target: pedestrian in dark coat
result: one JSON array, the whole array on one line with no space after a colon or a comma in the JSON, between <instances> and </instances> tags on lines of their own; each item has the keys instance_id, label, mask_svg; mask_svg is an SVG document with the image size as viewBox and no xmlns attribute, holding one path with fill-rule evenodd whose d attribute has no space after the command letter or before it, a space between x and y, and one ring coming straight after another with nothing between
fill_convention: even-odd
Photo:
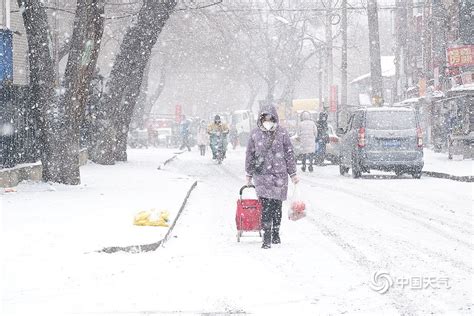
<instances>
[{"instance_id":1,"label":"pedestrian in dark coat","mask_svg":"<svg viewBox=\"0 0 474 316\"><path fill-rule=\"evenodd\" d=\"M264 232L264 239L262 248L270 248L272 243L280 243L279 231L282 214L282 201L287 200L288 186L288 176L294 183L298 183L298 179L296 175L296 164L293 147L287 130L280 126L278 116L276 109L272 106L267 109L262 111L257 122L257 127L251 133L247 147L246 156L246 165L247 181L249 185L253 182L256 188L257 194L263 206L262 215L262 225Z\"/></svg>"},{"instance_id":2,"label":"pedestrian in dark coat","mask_svg":"<svg viewBox=\"0 0 474 316\"><path fill-rule=\"evenodd\" d=\"M316 138L317 148L315 158L317 164L321 165L325 162L324 161L326 154L326 146L329 142L328 125L327 120L328 116L326 112L322 112L319 114L319 118L316 124L318 133L317 134L317 140Z\"/></svg>"},{"instance_id":3,"label":"pedestrian in dark coat","mask_svg":"<svg viewBox=\"0 0 474 316\"><path fill-rule=\"evenodd\" d=\"M182 143L180 149L180 150L184 150L182 149L187 148L189 152L191 149L189 142L191 141L189 140L190 134L190 127L191 123L183 114L182 119L180 125L180 130Z\"/></svg>"}]
</instances>

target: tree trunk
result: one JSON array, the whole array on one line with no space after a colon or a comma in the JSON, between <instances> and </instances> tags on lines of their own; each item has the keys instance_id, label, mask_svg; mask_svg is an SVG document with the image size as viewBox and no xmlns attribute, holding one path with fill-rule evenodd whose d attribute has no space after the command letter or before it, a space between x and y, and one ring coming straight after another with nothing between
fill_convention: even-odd
<instances>
[{"instance_id":1,"label":"tree trunk","mask_svg":"<svg viewBox=\"0 0 474 316\"><path fill-rule=\"evenodd\" d=\"M158 100L164 89L166 82L166 70L164 64L160 74L160 78L159 83L156 89L150 97L146 104L146 106L144 109L143 115L145 118L149 116L153 108L153 107Z\"/></svg>"},{"instance_id":2,"label":"tree trunk","mask_svg":"<svg viewBox=\"0 0 474 316\"><path fill-rule=\"evenodd\" d=\"M116 142L115 161L127 161L127 139L129 128L137 98L140 92L140 88L143 82L137 80L132 82L128 88L126 93L124 97L123 103L121 107L121 112L115 121L116 126L115 127L117 137ZM143 78L143 74L139 75L135 75L134 77L139 77Z\"/></svg>"},{"instance_id":3,"label":"tree trunk","mask_svg":"<svg viewBox=\"0 0 474 316\"><path fill-rule=\"evenodd\" d=\"M128 29L121 44L119 52L115 60L106 88L107 97L101 103L99 127L95 129L101 133L95 136L97 138L96 147L91 158L99 164L114 164L116 159L123 160L126 155L126 136L131 118L126 116L132 115L139 93L134 93L136 86L134 82L142 83L143 73L151 54L151 50L176 4L176 0L165 0L161 1L151 0L145 0L138 14L137 23ZM126 102L122 102L126 93L130 93Z\"/></svg>"},{"instance_id":4,"label":"tree trunk","mask_svg":"<svg viewBox=\"0 0 474 316\"><path fill-rule=\"evenodd\" d=\"M36 110L40 136L41 150L41 157L43 168L43 180L68 184L76 184L80 182L78 161L77 160L79 133L77 118L82 115L84 107L84 89L89 86L90 72L95 66L94 56L97 60L98 46L89 43L98 43L101 33L97 35L97 28L90 28L93 20L95 25L102 20L99 6L91 7L104 0L79 0L75 19L72 44L66 72L66 90L64 95L58 98L54 89L54 64L49 45L43 45L51 42L47 14L41 0L18 0L18 4L22 9L29 49L30 78L32 107ZM82 61L81 66L77 66L74 60Z\"/></svg>"},{"instance_id":5,"label":"tree trunk","mask_svg":"<svg viewBox=\"0 0 474 316\"><path fill-rule=\"evenodd\" d=\"M156 103L164 89L166 81L166 64L165 61L161 67L160 76L158 85L154 91L151 94L148 87L149 76L148 75L150 66L150 62L145 69L140 95L138 99L138 106L136 106L134 113L134 119L132 119L132 122L136 122L139 127L144 127L146 121L149 117L155 103ZM143 99L142 104L140 101ZM147 93L144 93L145 89Z\"/></svg>"},{"instance_id":6,"label":"tree trunk","mask_svg":"<svg viewBox=\"0 0 474 316\"><path fill-rule=\"evenodd\" d=\"M60 182L61 174L61 161L59 156L57 143L58 139L55 134L56 127L53 113L57 113L58 108L55 101L54 83L55 79L54 72L54 65L52 55L48 45L42 45L51 41L48 22L46 12L43 5L40 1L30 0L18 0L18 5L23 11L23 17L29 49L30 82L31 90L30 100L33 108L37 114L37 122L39 130L39 140L41 144L41 158L43 170L43 181Z\"/></svg>"},{"instance_id":7,"label":"tree trunk","mask_svg":"<svg viewBox=\"0 0 474 316\"><path fill-rule=\"evenodd\" d=\"M247 104L247 109L253 112L253 106L256 98L258 94L258 88L250 84L249 85L250 87L249 92L250 90L249 97Z\"/></svg>"},{"instance_id":8,"label":"tree trunk","mask_svg":"<svg viewBox=\"0 0 474 316\"><path fill-rule=\"evenodd\" d=\"M144 113L145 109L147 106L147 102L149 98L149 83L150 79L149 79L151 59L150 59L145 68L139 96L137 100L137 104L133 113L132 122L131 124L135 127L141 128L145 128L145 124Z\"/></svg>"},{"instance_id":9,"label":"tree trunk","mask_svg":"<svg viewBox=\"0 0 474 316\"><path fill-rule=\"evenodd\" d=\"M80 128L83 118L91 81L93 76L100 48L100 42L102 37L104 26L104 0L78 0L74 23L73 34L71 39L69 55L65 72L65 81L64 86L66 93L61 97L60 102L64 110L65 115L64 120L64 126L60 129L64 133L63 138L64 143L63 160L64 168L62 176L63 183L72 184L80 184L79 162L80 136Z\"/></svg>"}]
</instances>

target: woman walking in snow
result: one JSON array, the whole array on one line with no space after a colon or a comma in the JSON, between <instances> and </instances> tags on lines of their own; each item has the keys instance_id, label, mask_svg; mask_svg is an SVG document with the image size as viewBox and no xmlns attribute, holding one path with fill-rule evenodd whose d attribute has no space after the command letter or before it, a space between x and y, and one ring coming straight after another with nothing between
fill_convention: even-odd
<instances>
[{"instance_id":1,"label":"woman walking in snow","mask_svg":"<svg viewBox=\"0 0 474 316\"><path fill-rule=\"evenodd\" d=\"M257 122L257 127L251 133L246 152L246 164L247 182L250 186L253 180L259 198L263 206L262 213L262 227L264 231L264 235L262 248L266 249L271 247L271 243L276 244L281 243L279 233L282 214L282 201L286 200L288 189L288 175L295 184L299 181L296 175L296 163L293 148L290 139L289 134L285 129L278 125L279 121L275 107L271 107L262 111Z\"/></svg>"},{"instance_id":2,"label":"woman walking in snow","mask_svg":"<svg viewBox=\"0 0 474 316\"><path fill-rule=\"evenodd\" d=\"M301 121L298 128L298 137L300 138L303 156L302 167L302 171L305 172L306 170L306 161L309 160L309 166L308 168L309 172L313 172L313 159L316 147L317 129L316 125L311 118L311 114L309 112L305 111L301 113Z\"/></svg>"},{"instance_id":3,"label":"woman walking in snow","mask_svg":"<svg viewBox=\"0 0 474 316\"><path fill-rule=\"evenodd\" d=\"M207 132L207 126L206 122L202 119L198 128L197 138L197 142L200 152L200 156L205 156L206 148L209 144L209 135Z\"/></svg>"}]
</instances>

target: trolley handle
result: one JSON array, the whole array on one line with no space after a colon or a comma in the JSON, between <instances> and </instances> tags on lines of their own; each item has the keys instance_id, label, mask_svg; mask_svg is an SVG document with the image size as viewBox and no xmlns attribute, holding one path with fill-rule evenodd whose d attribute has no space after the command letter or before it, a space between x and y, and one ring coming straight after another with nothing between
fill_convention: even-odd
<instances>
[{"instance_id":1,"label":"trolley handle","mask_svg":"<svg viewBox=\"0 0 474 316\"><path fill-rule=\"evenodd\" d=\"M240 198L241 199L242 199L242 195L244 190L250 188L256 189L255 188L255 186L253 185L246 185L242 187L239 192Z\"/></svg>"}]
</instances>

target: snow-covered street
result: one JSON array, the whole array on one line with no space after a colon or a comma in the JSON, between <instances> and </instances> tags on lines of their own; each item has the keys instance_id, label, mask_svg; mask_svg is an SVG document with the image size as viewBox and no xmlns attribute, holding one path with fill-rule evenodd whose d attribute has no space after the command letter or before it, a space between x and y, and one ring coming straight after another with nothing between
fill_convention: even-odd
<instances>
[{"instance_id":1,"label":"snow-covered street","mask_svg":"<svg viewBox=\"0 0 474 316\"><path fill-rule=\"evenodd\" d=\"M118 229L112 226L131 221L132 213L144 205L143 195L151 203L147 188L140 195L133 191L113 203L126 205L129 211L118 210L113 221L107 222L107 212L94 215L97 210L92 203L86 203L90 209L84 212L67 212L68 203L59 201L65 209L56 208L36 218L32 203L19 202L29 197L36 184L23 184L16 193L2 195L2 240L4 249L2 267L3 315L128 314L235 314L242 313L278 315L351 314L472 314L473 252L472 184L425 177L417 181L410 177L398 178L389 174L366 175L361 179L339 176L337 166L317 167L312 174L300 174L302 194L311 201L312 208L306 218L295 222L287 221L285 208L281 232L282 244L265 251L260 248L261 239L255 234L237 243L234 216L238 191L244 182L243 161L243 147L235 151L230 150L223 165L216 165L209 157L201 158L197 152L184 153L159 172L151 161L158 161L164 154L159 151L134 151L131 163L116 167L138 172L146 187L155 185L162 190L164 181L182 181L183 188L195 178L198 183L168 242L155 252L106 254L93 252L111 239L103 236ZM51 224L49 216L62 218L55 223L69 228L67 222L77 222L82 234L49 236L59 229ZM378 282L393 281L392 287L384 295L371 288L371 278L376 271L389 273ZM53 195L61 196L61 190L36 195L34 204L43 211ZM128 184L132 190L140 186L131 173ZM94 188L80 188L73 191L88 190L94 193ZM128 245L122 235L119 245ZM124 192L119 185L118 196ZM94 227L104 225L102 231ZM180 191L176 185L172 191ZM159 206L161 201L152 201Z\"/></svg>"}]
</instances>

